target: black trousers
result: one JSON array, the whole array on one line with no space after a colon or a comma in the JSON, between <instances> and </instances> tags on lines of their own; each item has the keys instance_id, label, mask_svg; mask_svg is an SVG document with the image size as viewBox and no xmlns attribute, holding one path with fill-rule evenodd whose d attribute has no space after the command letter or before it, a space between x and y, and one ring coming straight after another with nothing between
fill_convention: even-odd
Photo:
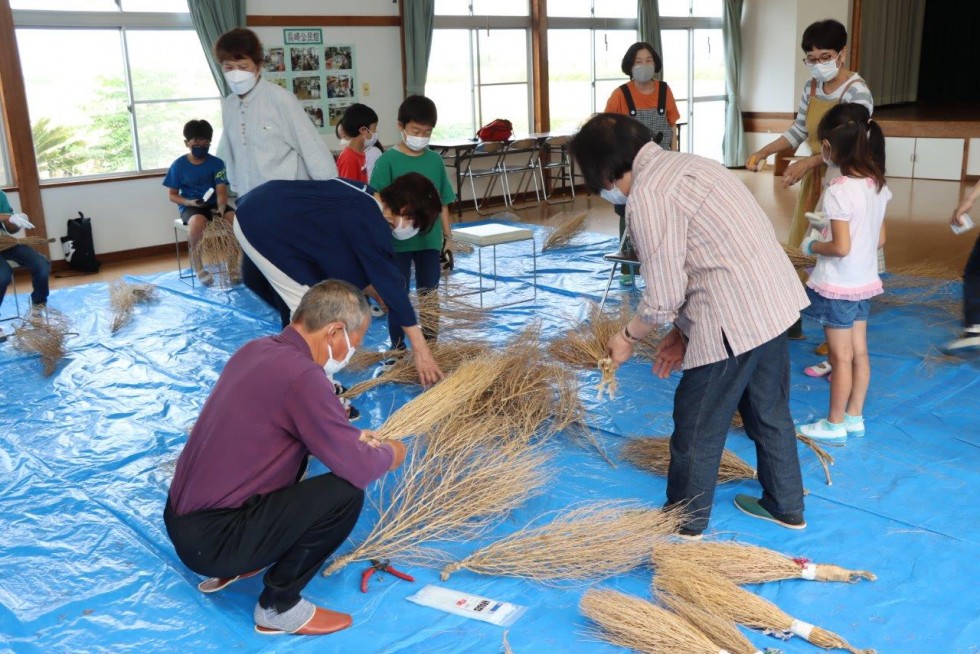
<instances>
[{"instance_id":1,"label":"black trousers","mask_svg":"<svg viewBox=\"0 0 980 654\"><path fill-rule=\"evenodd\" d=\"M330 473L310 478L275 492L251 497L240 508L204 510L177 517L171 509L169 499L164 514L164 522L179 559L193 571L208 577L232 577L269 566L263 580L266 587L258 600L263 608L273 607L280 612L291 608L299 602L301 592L327 559L348 538L363 507L364 492Z\"/></svg>"},{"instance_id":2,"label":"black trousers","mask_svg":"<svg viewBox=\"0 0 980 654\"><path fill-rule=\"evenodd\" d=\"M283 329L290 324L291 314L289 307L272 286L263 274L244 252L242 258L242 280L244 285L270 306L279 312Z\"/></svg>"}]
</instances>

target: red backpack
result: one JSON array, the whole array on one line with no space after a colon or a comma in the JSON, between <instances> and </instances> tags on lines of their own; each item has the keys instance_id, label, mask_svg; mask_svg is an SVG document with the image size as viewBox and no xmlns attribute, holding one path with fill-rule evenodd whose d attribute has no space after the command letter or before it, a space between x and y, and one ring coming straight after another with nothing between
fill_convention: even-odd
<instances>
[{"instance_id":1,"label":"red backpack","mask_svg":"<svg viewBox=\"0 0 980 654\"><path fill-rule=\"evenodd\" d=\"M513 134L513 126L510 120L502 119L495 119L479 129L476 135L480 141L505 141L511 138Z\"/></svg>"}]
</instances>

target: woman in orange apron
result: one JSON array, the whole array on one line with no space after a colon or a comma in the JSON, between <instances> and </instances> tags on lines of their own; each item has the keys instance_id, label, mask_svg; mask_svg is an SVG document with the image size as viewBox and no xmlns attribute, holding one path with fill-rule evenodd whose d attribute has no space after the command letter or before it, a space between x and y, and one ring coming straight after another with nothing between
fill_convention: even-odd
<instances>
[{"instance_id":1,"label":"woman in orange apron","mask_svg":"<svg viewBox=\"0 0 980 654\"><path fill-rule=\"evenodd\" d=\"M842 102L855 102L873 110L873 99L865 82L858 74L846 68L847 48L847 33L843 25L836 20L830 19L811 24L803 33L801 46L805 56L804 61L812 76L804 87L796 118L792 126L781 136L750 156L745 167L753 172L761 170L769 156L788 149L794 150L805 140L813 154L795 161L784 171L783 182L785 187L802 182L787 241L789 246L798 246L808 231L808 221L805 214L817 209L827 174L827 167L822 158L817 126L824 115L831 107ZM789 331L789 338L803 339L801 322L797 322ZM801 281L805 281L805 274L801 273ZM836 176L833 170L829 176Z\"/></svg>"}]
</instances>

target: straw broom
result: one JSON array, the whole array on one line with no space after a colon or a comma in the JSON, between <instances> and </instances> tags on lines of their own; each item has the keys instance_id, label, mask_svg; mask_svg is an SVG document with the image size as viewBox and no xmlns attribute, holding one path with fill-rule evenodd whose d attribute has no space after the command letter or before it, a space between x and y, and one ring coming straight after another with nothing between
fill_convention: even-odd
<instances>
[{"instance_id":1,"label":"straw broom","mask_svg":"<svg viewBox=\"0 0 980 654\"><path fill-rule=\"evenodd\" d=\"M54 238L48 239L37 237L26 236L22 238L16 238L0 230L0 251L4 251L12 248L18 245L23 245L34 248L39 248L47 245L55 240Z\"/></svg>"},{"instance_id":2,"label":"straw broom","mask_svg":"<svg viewBox=\"0 0 980 654\"><path fill-rule=\"evenodd\" d=\"M424 333L438 333L441 324L443 328L451 329L455 332L466 330L484 329L489 314L489 310L466 301L462 287L454 284L447 288L418 295L415 302L420 327Z\"/></svg>"},{"instance_id":3,"label":"straw broom","mask_svg":"<svg viewBox=\"0 0 980 654\"><path fill-rule=\"evenodd\" d=\"M815 266L818 258L814 255L805 255L799 247L784 245L782 246L785 253L790 260L793 266L797 271L806 270Z\"/></svg>"},{"instance_id":4,"label":"straw broom","mask_svg":"<svg viewBox=\"0 0 980 654\"><path fill-rule=\"evenodd\" d=\"M152 302L158 298L157 289L154 285L143 283L134 284L118 278L109 284L110 304L113 310L113 318L111 328L113 334L132 321L135 304Z\"/></svg>"},{"instance_id":5,"label":"straw broom","mask_svg":"<svg viewBox=\"0 0 980 654\"><path fill-rule=\"evenodd\" d=\"M802 579L826 582L844 582L853 583L861 579L873 581L878 578L870 571L846 569L835 565L815 564L803 558L792 558L770 549L736 542L701 542L689 542L655 543L653 549L653 560L655 565L665 562L669 566L672 561L683 560L697 564L704 570L710 570L739 585L762 583L790 579Z\"/></svg>"},{"instance_id":6,"label":"straw broom","mask_svg":"<svg viewBox=\"0 0 980 654\"><path fill-rule=\"evenodd\" d=\"M549 523L534 528L530 525L443 568L441 578L445 583L454 572L464 569L480 574L523 578L541 582L598 580L626 572L644 563L652 542L676 532L683 522L680 512L651 509L635 502L607 501L582 506L561 512Z\"/></svg>"},{"instance_id":7,"label":"straw broom","mask_svg":"<svg viewBox=\"0 0 980 654\"><path fill-rule=\"evenodd\" d=\"M192 259L196 257L202 267L212 273L219 287L228 288L240 282L242 250L230 223L222 217L209 221L193 253L191 253Z\"/></svg>"},{"instance_id":8,"label":"straw broom","mask_svg":"<svg viewBox=\"0 0 980 654\"><path fill-rule=\"evenodd\" d=\"M30 354L39 354L42 361L45 376L50 376L66 353L64 342L70 327L70 322L64 314L48 306L43 312L32 312L12 335L12 343L15 349Z\"/></svg>"},{"instance_id":9,"label":"straw broom","mask_svg":"<svg viewBox=\"0 0 980 654\"><path fill-rule=\"evenodd\" d=\"M787 636L796 635L819 647L826 649L843 649L855 654L876 654L874 649L861 650L853 647L837 634L798 620L787 614L770 602L741 588L724 577L706 572L698 563L680 560L660 561L654 581L656 588L676 595L704 609L748 627L765 631L773 631Z\"/></svg>"},{"instance_id":10,"label":"straw broom","mask_svg":"<svg viewBox=\"0 0 980 654\"><path fill-rule=\"evenodd\" d=\"M371 365L370 361L377 363L386 358L397 358L394 365L379 376L353 385L345 392L344 397L351 398L356 397L371 389L386 383L396 383L416 386L419 382L412 351L388 351L383 353L371 352L366 354L358 365L365 367ZM452 373L464 363L475 359L487 353L490 347L482 343L460 342L435 342L429 344L430 350L436 362L446 374ZM352 361L358 357L356 352Z\"/></svg>"},{"instance_id":11,"label":"straw broom","mask_svg":"<svg viewBox=\"0 0 980 654\"><path fill-rule=\"evenodd\" d=\"M478 447L446 453L431 448L423 454L419 439L411 445L400 480L390 494L382 492L387 505L379 509L380 516L372 531L353 551L334 560L323 573L326 577L353 562L396 557L426 565L432 562L419 545L428 541L464 541L476 538L500 518L527 501L548 481L549 456L539 448L526 448L518 452L508 448Z\"/></svg>"},{"instance_id":12,"label":"straw broom","mask_svg":"<svg viewBox=\"0 0 980 654\"><path fill-rule=\"evenodd\" d=\"M583 614L598 625L599 629L595 634L600 638L617 645L648 654L721 654L721 650L703 633L676 615L640 598L608 590L588 590L581 599L579 607Z\"/></svg>"},{"instance_id":13,"label":"straw broom","mask_svg":"<svg viewBox=\"0 0 980 654\"><path fill-rule=\"evenodd\" d=\"M556 227L549 232L542 247L542 252L565 247L569 245L575 237L583 231L588 214L588 212L582 212L565 219Z\"/></svg>"},{"instance_id":14,"label":"straw broom","mask_svg":"<svg viewBox=\"0 0 980 654\"><path fill-rule=\"evenodd\" d=\"M623 446L621 453L622 457L637 466L662 476L668 475L670 460L670 437L645 437L632 439ZM741 458L726 449L723 452L717 478L717 483L725 483L740 480L757 478L756 470Z\"/></svg>"},{"instance_id":15,"label":"straw broom","mask_svg":"<svg viewBox=\"0 0 980 654\"><path fill-rule=\"evenodd\" d=\"M654 593L654 599L671 611L702 632L716 645L723 650L732 654L758 654L759 651L738 628L735 622L717 615L677 596L667 593ZM771 654L772 650L767 649L765 654Z\"/></svg>"}]
</instances>

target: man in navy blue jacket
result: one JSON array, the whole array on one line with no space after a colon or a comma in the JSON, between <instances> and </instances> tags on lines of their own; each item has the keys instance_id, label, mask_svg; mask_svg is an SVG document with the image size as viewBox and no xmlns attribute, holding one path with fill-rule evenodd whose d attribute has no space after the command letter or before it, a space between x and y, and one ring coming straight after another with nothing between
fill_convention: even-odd
<instances>
[{"instance_id":1,"label":"man in navy blue jacket","mask_svg":"<svg viewBox=\"0 0 980 654\"><path fill-rule=\"evenodd\" d=\"M342 279L363 290L388 309L388 319L403 328L413 351L413 358L423 386L435 383L443 376L427 345L410 302L404 280L395 263L392 238L409 238L419 232L427 232L438 218L442 205L438 194L429 180L419 174L411 173L398 178L380 193L368 186L342 179L289 181L273 180L260 185L240 198L234 230L245 254L254 262L278 294L278 298L261 297L279 309L285 324L308 288L325 279Z\"/></svg>"}]
</instances>

